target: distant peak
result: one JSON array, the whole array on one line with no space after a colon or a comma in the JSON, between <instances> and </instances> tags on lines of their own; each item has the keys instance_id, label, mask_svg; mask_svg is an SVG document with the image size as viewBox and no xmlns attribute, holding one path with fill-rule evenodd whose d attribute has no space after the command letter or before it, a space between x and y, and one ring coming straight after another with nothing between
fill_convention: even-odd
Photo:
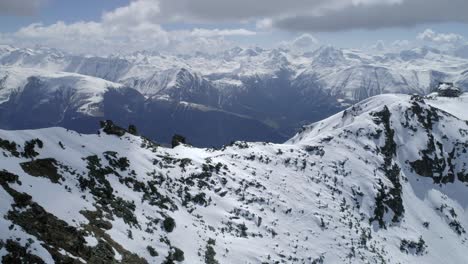
<instances>
[{"instance_id":1,"label":"distant peak","mask_svg":"<svg viewBox=\"0 0 468 264\"><path fill-rule=\"evenodd\" d=\"M323 46L316 50L313 54L314 60L314 64L317 64L325 66L333 66L337 64L337 62L341 62L346 60L342 51L342 50L329 45L325 46Z\"/></svg>"}]
</instances>

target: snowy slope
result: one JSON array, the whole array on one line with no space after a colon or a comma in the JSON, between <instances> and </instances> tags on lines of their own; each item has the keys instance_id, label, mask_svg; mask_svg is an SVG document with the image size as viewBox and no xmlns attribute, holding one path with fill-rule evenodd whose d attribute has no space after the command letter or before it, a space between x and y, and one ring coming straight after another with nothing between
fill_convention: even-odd
<instances>
[{"instance_id":1,"label":"snowy slope","mask_svg":"<svg viewBox=\"0 0 468 264\"><path fill-rule=\"evenodd\" d=\"M64 100L70 100L70 107L77 108L79 112L93 116L99 115L101 111L100 104L102 102L104 93L110 88L120 88L122 85L94 77L72 73L58 72L54 72L41 69L7 66L0 66L0 104L9 100L12 94L21 94L27 88L40 90L41 97L46 99L52 99L59 93L70 98Z\"/></svg>"},{"instance_id":2,"label":"snowy slope","mask_svg":"<svg viewBox=\"0 0 468 264\"><path fill-rule=\"evenodd\" d=\"M0 256L9 261L40 258L46 263L75 260L79 263L164 263L312 263L466 263L468 215L466 193L468 178L468 125L466 113L468 98L411 97L406 95L385 95L370 98L336 115L307 127L285 144L237 142L221 149L197 149L183 144L171 149L159 146L107 123L100 135L84 135L58 128L21 131L0 131L0 177L0 214Z\"/></svg>"}]
</instances>

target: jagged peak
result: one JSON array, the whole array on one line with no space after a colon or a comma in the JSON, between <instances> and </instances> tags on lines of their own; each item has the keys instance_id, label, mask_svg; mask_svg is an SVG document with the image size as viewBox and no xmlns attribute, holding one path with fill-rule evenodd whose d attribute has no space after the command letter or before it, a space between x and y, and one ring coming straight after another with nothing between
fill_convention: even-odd
<instances>
[{"instance_id":1,"label":"jagged peak","mask_svg":"<svg viewBox=\"0 0 468 264\"><path fill-rule=\"evenodd\" d=\"M342 62L346 61L346 59L342 50L330 45L326 45L321 47L312 53L313 59L313 64L318 65L329 66L333 66Z\"/></svg>"}]
</instances>

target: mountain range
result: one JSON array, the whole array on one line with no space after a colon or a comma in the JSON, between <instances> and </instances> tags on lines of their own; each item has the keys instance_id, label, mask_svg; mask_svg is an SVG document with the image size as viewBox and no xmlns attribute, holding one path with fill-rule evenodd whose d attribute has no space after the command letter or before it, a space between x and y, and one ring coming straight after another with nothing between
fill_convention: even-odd
<instances>
[{"instance_id":1,"label":"mountain range","mask_svg":"<svg viewBox=\"0 0 468 264\"><path fill-rule=\"evenodd\" d=\"M138 134L135 128L127 130L104 120L98 134L84 134L62 128L51 128L15 131L0 130L0 257L4 263L331 263L464 263L466 259L468 220L466 194L468 179L468 132L467 93L455 98L440 97L435 93L428 96L387 94L368 98L330 117L307 126L284 144L237 141L221 148L198 148L175 141L172 148L161 146ZM88 84L97 80L68 73L30 78L24 86L44 87L58 99L56 91L64 91L62 80L70 84ZM69 99L77 114L97 114L100 110L98 101L107 96L97 89L75 91L71 89ZM112 93L122 93L125 86L116 86Z\"/></svg>"},{"instance_id":2,"label":"mountain range","mask_svg":"<svg viewBox=\"0 0 468 264\"><path fill-rule=\"evenodd\" d=\"M184 134L192 144L198 146L220 146L236 140L283 142L295 134L302 126L325 118L371 96L388 93L429 94L440 81L451 81L464 90L468 89L468 59L425 47L391 53L358 51L324 46L312 52L298 52L286 49L236 48L215 54L169 55L146 51L125 55L102 57L69 54L55 49L39 47L31 49L0 46L0 129L29 129L59 126L85 133L95 133L98 128L98 120L111 119L122 126L135 125L147 136L160 142L168 143L174 134Z\"/></svg>"}]
</instances>

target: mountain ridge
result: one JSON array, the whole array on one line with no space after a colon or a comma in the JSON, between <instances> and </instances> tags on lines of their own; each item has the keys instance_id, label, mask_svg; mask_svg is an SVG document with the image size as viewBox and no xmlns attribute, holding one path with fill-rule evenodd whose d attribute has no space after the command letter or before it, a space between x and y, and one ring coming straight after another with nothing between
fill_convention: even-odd
<instances>
[{"instance_id":1,"label":"mountain ridge","mask_svg":"<svg viewBox=\"0 0 468 264\"><path fill-rule=\"evenodd\" d=\"M59 128L21 131L0 130L2 179L0 195L5 204L1 209L0 256L12 259L16 256L41 259L46 263L60 260L124 262L145 263L247 263L270 262L305 263L368 262L391 263L419 263L464 262L466 249L466 218L467 158L468 122L465 109L468 98L465 94L458 98L426 97L402 95L384 95L371 98L331 117L308 127L285 144L236 142L220 149L202 149L181 145L171 149L159 146L144 138L125 133L109 124L97 135L85 135ZM44 221L56 224L48 236L44 232ZM56 244L59 238L66 238L69 244ZM78 240L70 239L73 233Z\"/></svg>"}]
</instances>

